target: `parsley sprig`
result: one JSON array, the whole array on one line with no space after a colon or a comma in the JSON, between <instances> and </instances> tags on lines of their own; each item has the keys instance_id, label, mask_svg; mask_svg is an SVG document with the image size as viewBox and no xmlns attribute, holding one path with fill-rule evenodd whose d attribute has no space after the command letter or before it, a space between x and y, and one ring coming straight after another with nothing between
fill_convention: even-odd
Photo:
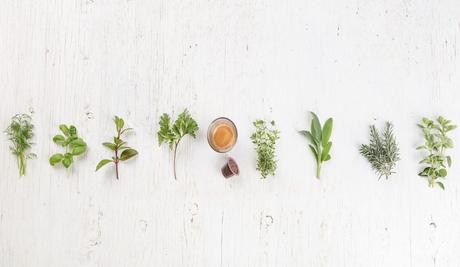
<instances>
[{"instance_id":1,"label":"parsley sprig","mask_svg":"<svg viewBox=\"0 0 460 267\"><path fill-rule=\"evenodd\" d=\"M174 177L177 181L176 168L176 160L177 148L180 142L184 136L189 135L196 139L196 133L199 128L197 123L191 116L186 108L178 117L172 125L171 123L171 119L169 115L165 113L161 116L159 124L160 128L157 134L158 138L158 142L160 146L164 143L166 143L169 145L169 149L174 151L173 167L174 171Z\"/></svg>"}]
</instances>

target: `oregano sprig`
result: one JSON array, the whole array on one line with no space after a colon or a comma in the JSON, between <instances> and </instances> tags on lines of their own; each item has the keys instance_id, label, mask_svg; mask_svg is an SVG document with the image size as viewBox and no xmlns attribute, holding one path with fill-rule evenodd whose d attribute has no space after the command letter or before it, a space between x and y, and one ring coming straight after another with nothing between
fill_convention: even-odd
<instances>
[{"instance_id":1,"label":"oregano sprig","mask_svg":"<svg viewBox=\"0 0 460 267\"><path fill-rule=\"evenodd\" d=\"M322 128L318 116L313 112L311 112L313 118L311 122L311 127L310 131L304 130L299 132L306 137L310 142L309 146L316 160L316 176L319 180L321 169L322 163L331 159L330 150L332 146L332 142L329 141L331 136L333 125L333 119L331 118L327 119L323 127Z\"/></svg>"},{"instance_id":2,"label":"oregano sprig","mask_svg":"<svg viewBox=\"0 0 460 267\"><path fill-rule=\"evenodd\" d=\"M104 146L108 148L113 151L114 155L111 159L104 159L99 162L96 168L96 172L102 167L109 163L113 163L115 166L116 174L116 178L119 179L119 163L127 160L139 154L135 149L127 146L127 142L122 140L121 137L128 132L134 130L131 128L124 128L124 120L118 116L114 116L114 122L116 127L116 131L117 135L113 138L113 142L106 142L102 144Z\"/></svg>"},{"instance_id":3,"label":"oregano sprig","mask_svg":"<svg viewBox=\"0 0 460 267\"><path fill-rule=\"evenodd\" d=\"M276 142L279 138L280 133L276 127L274 120L269 123L263 120L257 120L253 122L255 128L255 132L251 135L251 139L255 147L257 155L257 169L260 173L263 179L270 175L274 176L277 166L276 153Z\"/></svg>"},{"instance_id":4,"label":"oregano sprig","mask_svg":"<svg viewBox=\"0 0 460 267\"><path fill-rule=\"evenodd\" d=\"M177 148L181 140L184 136L189 135L196 139L196 132L198 131L199 127L197 123L191 116L186 108L178 117L171 126L171 119L169 115L165 113L160 117L160 123L159 121L160 128L157 134L158 138L158 142L160 146L164 143L168 143L170 151L172 149L174 154L173 159L173 163L174 177L177 181L176 168L176 160Z\"/></svg>"},{"instance_id":5,"label":"oregano sprig","mask_svg":"<svg viewBox=\"0 0 460 267\"><path fill-rule=\"evenodd\" d=\"M447 175L447 166L451 168L452 162L452 157L445 155L446 150L453 147L453 141L446 134L455 129L457 126L451 123L451 121L440 116L434 121L427 118L423 118L421 123L417 125L422 129L424 135L425 141L424 145L417 147L417 150L423 150L429 153L427 157L418 163L425 165L423 171L419 173L419 176L424 177L428 180L429 186L432 187L436 184L444 190L445 188L442 181Z\"/></svg>"},{"instance_id":6,"label":"oregano sprig","mask_svg":"<svg viewBox=\"0 0 460 267\"><path fill-rule=\"evenodd\" d=\"M366 145L365 144L361 145L360 149L360 153L368 160L372 167L378 175L380 179L383 175L387 180L390 175L395 174L394 169L398 160L399 162L399 149L394 136L393 131L393 126L390 122L386 122L385 125L382 136L379 133L374 125L370 125L370 143Z\"/></svg>"},{"instance_id":7,"label":"oregano sprig","mask_svg":"<svg viewBox=\"0 0 460 267\"><path fill-rule=\"evenodd\" d=\"M27 159L31 159L36 158L35 154L29 152L33 144L32 140L34 136L34 127L31 116L24 114L18 114L11 118L11 123L5 131L5 133L11 143L10 150L17 158L19 173L20 176L24 176L26 173L26 163Z\"/></svg>"},{"instance_id":8,"label":"oregano sprig","mask_svg":"<svg viewBox=\"0 0 460 267\"><path fill-rule=\"evenodd\" d=\"M53 137L53 142L65 148L65 154L57 153L53 155L49 158L50 165L54 166L60 163L66 168L70 167L74 161L74 156L79 156L85 153L87 149L87 145L85 141L81 138L78 135L76 127L72 125L67 126L63 124L58 127L64 135L58 134Z\"/></svg>"}]
</instances>

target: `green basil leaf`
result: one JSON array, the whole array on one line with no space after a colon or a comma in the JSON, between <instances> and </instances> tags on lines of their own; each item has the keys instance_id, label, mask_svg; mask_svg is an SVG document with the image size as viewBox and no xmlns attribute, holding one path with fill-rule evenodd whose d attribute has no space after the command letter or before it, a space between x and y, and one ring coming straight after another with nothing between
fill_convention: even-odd
<instances>
[{"instance_id":1,"label":"green basil leaf","mask_svg":"<svg viewBox=\"0 0 460 267\"><path fill-rule=\"evenodd\" d=\"M59 145L63 145L65 141L65 137L61 135L55 135L53 138L53 142Z\"/></svg>"},{"instance_id":2,"label":"green basil leaf","mask_svg":"<svg viewBox=\"0 0 460 267\"><path fill-rule=\"evenodd\" d=\"M58 153L59 154L55 154L50 157L49 160L50 165L54 166L59 163L61 162L64 157L63 155Z\"/></svg>"}]
</instances>

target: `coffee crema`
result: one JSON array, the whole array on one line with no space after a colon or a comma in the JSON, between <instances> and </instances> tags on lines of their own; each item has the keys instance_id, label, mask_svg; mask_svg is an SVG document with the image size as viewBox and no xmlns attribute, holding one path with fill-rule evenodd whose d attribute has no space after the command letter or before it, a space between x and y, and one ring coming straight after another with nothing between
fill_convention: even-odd
<instances>
[{"instance_id":1,"label":"coffee crema","mask_svg":"<svg viewBox=\"0 0 460 267\"><path fill-rule=\"evenodd\" d=\"M220 152L227 152L232 149L236 142L237 138L237 131L235 126L231 120L224 118L219 118L212 122L208 130L208 143L215 151Z\"/></svg>"}]
</instances>

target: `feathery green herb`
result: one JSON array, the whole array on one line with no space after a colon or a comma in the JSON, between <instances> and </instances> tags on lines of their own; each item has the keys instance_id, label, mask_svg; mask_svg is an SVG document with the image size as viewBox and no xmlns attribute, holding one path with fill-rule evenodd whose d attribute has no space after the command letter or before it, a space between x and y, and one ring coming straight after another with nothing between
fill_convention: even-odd
<instances>
[{"instance_id":1,"label":"feathery green herb","mask_svg":"<svg viewBox=\"0 0 460 267\"><path fill-rule=\"evenodd\" d=\"M382 136L377 132L375 125L370 126L370 143L367 145L361 145L360 149L360 153L368 160L371 165L373 170L379 175L379 180L383 175L387 179L391 174L396 173L392 170L394 170L397 161L399 161L399 149L394 136L393 131L393 126L390 122L386 122L385 125Z\"/></svg>"},{"instance_id":2,"label":"feathery green herb","mask_svg":"<svg viewBox=\"0 0 460 267\"><path fill-rule=\"evenodd\" d=\"M427 152L428 156L418 163L425 165L423 171L419 173L419 176L424 177L428 180L430 188L436 184L444 190L443 180L447 175L447 169L446 165L451 168L452 162L452 158L445 155L446 150L453 147L453 141L446 134L454 129L458 126L452 124L451 121L439 116L436 121L431 120L427 118L423 118L421 124L417 125L422 129L425 140L425 144L416 148L419 150L423 150Z\"/></svg>"},{"instance_id":3,"label":"feathery green herb","mask_svg":"<svg viewBox=\"0 0 460 267\"><path fill-rule=\"evenodd\" d=\"M34 136L33 130L34 126L31 122L32 118L26 114L16 114L12 119L10 124L5 132L10 142L11 142L10 149L13 155L17 156L20 177L26 175L26 163L27 159L31 159L37 156L33 153L28 153L34 143L31 142Z\"/></svg>"},{"instance_id":4,"label":"feathery green herb","mask_svg":"<svg viewBox=\"0 0 460 267\"><path fill-rule=\"evenodd\" d=\"M127 146L127 142L122 140L121 137L128 132L134 130L131 128L124 128L124 119L114 116L114 121L116 128L117 135L113 138L113 142L106 142L101 145L105 146L114 152L114 156L110 159L104 159L99 162L96 168L96 172L102 167L109 163L115 164L116 178L119 179L119 164L121 161L125 161L137 155L139 153L135 150Z\"/></svg>"},{"instance_id":5,"label":"feathery green herb","mask_svg":"<svg viewBox=\"0 0 460 267\"><path fill-rule=\"evenodd\" d=\"M53 137L53 142L65 148L65 154L57 153L51 156L49 160L50 165L54 166L60 163L66 168L70 167L74 161L74 156L78 156L83 154L86 152L87 146L86 142L82 138L78 137L78 135L76 127L72 125L67 126L63 124L58 127L64 135L58 134Z\"/></svg>"},{"instance_id":6,"label":"feathery green herb","mask_svg":"<svg viewBox=\"0 0 460 267\"><path fill-rule=\"evenodd\" d=\"M331 157L329 153L333 143L329 141L331 136L333 125L333 119L331 118L327 119L322 129L318 116L315 113L311 112L313 118L311 122L311 131L304 130L299 132L303 135L309 140L310 144L309 146L316 160L317 167L316 172L316 176L319 180L322 163L331 159Z\"/></svg>"},{"instance_id":7,"label":"feathery green herb","mask_svg":"<svg viewBox=\"0 0 460 267\"><path fill-rule=\"evenodd\" d=\"M158 138L158 142L160 146L164 143L168 143L170 150L174 151L173 167L174 173L174 177L177 181L176 168L176 160L177 148L181 140L184 136L189 135L196 139L196 133L199 128L197 122L192 118L187 109L185 109L178 117L175 122L171 126L171 120L169 115L165 113L161 116L159 124L160 128L157 134Z\"/></svg>"},{"instance_id":8,"label":"feathery green herb","mask_svg":"<svg viewBox=\"0 0 460 267\"><path fill-rule=\"evenodd\" d=\"M274 176L277 167L277 163L275 151L276 147L276 142L279 138L279 132L276 127L274 120L268 123L262 120L257 120L253 122L253 124L256 130L251 136L251 140L255 145L255 149L257 153L257 170L261 173L262 178L266 178L269 175Z\"/></svg>"}]
</instances>

